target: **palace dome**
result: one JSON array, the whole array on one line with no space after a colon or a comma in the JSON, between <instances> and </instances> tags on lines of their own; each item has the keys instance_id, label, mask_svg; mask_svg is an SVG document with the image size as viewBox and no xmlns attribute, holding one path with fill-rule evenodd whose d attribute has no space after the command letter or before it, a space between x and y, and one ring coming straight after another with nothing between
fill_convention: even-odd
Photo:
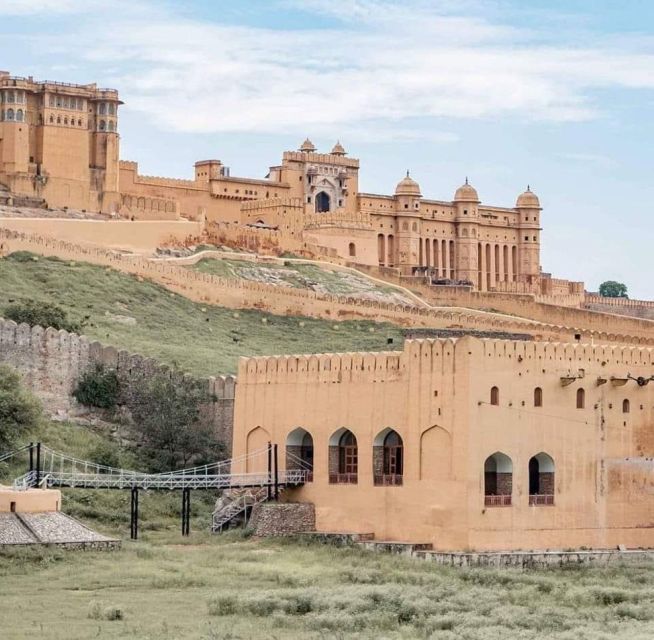
<instances>
[{"instance_id":1,"label":"palace dome","mask_svg":"<svg viewBox=\"0 0 654 640\"><path fill-rule=\"evenodd\" d=\"M316 148L309 138L306 138L304 142L302 144L299 150L303 152L315 152Z\"/></svg>"},{"instance_id":2,"label":"palace dome","mask_svg":"<svg viewBox=\"0 0 654 640\"><path fill-rule=\"evenodd\" d=\"M339 140L334 146L331 151L331 155L343 156L347 154L345 150L341 144Z\"/></svg>"},{"instance_id":3,"label":"palace dome","mask_svg":"<svg viewBox=\"0 0 654 640\"><path fill-rule=\"evenodd\" d=\"M420 187L418 183L410 177L408 170L406 176L397 184L395 192L395 196L405 195L421 197Z\"/></svg>"},{"instance_id":4,"label":"palace dome","mask_svg":"<svg viewBox=\"0 0 654 640\"><path fill-rule=\"evenodd\" d=\"M518 196L516 203L516 208L535 208L540 209L540 202L538 196L530 190L530 187L528 186L525 192Z\"/></svg>"},{"instance_id":5,"label":"palace dome","mask_svg":"<svg viewBox=\"0 0 654 640\"><path fill-rule=\"evenodd\" d=\"M454 202L460 201L467 202L480 202L478 194L476 190L473 186L468 183L468 179L466 178L465 184L459 187L456 191L454 197Z\"/></svg>"}]
</instances>

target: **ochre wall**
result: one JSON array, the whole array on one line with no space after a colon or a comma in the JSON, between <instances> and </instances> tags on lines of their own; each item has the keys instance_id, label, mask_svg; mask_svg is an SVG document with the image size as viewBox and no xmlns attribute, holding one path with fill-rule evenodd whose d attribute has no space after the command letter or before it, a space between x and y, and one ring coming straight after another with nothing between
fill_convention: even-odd
<instances>
[{"instance_id":1,"label":"ochre wall","mask_svg":"<svg viewBox=\"0 0 654 640\"><path fill-rule=\"evenodd\" d=\"M152 252L158 247L171 243L183 244L190 239L196 239L203 234L203 224L199 222L179 221L136 221L116 220L106 221L98 220L18 218L0 218L0 227L20 232L44 234L63 241L79 243L87 243L100 247L146 252Z\"/></svg>"},{"instance_id":2,"label":"ochre wall","mask_svg":"<svg viewBox=\"0 0 654 640\"><path fill-rule=\"evenodd\" d=\"M597 384L598 377L650 375L654 366L654 353L650 349L467 339L407 342L403 352L334 354L241 359L235 409L234 456L249 452L268 438L283 450L289 433L300 426L312 434L314 445L314 481L288 494L289 499L315 503L318 531L373 532L377 539L430 542L442 550L533 549L654 545L654 495L643 488L653 486L652 386ZM402 436L404 448L403 486L379 487L373 485L373 443L376 435L389 426ZM329 438L342 427L349 428L357 438L359 457L358 484L336 485L327 482ZM496 451L510 456L513 466L513 505L504 507L484 506L484 461ZM528 459L542 452L554 458L554 506L529 506ZM577 388L586 389L585 409L576 409ZM562 387L561 376L578 375L583 368L584 378ZM490 405L490 386L499 386L499 406ZM534 387L543 389L543 407L534 407ZM630 399L630 413L622 414L622 400Z\"/></svg>"},{"instance_id":3,"label":"ochre wall","mask_svg":"<svg viewBox=\"0 0 654 640\"><path fill-rule=\"evenodd\" d=\"M7 513L11 512L11 502L15 503L15 511L19 513L52 512L60 510L61 504L61 491L52 489L32 489L19 491L0 485L0 513Z\"/></svg>"}]
</instances>

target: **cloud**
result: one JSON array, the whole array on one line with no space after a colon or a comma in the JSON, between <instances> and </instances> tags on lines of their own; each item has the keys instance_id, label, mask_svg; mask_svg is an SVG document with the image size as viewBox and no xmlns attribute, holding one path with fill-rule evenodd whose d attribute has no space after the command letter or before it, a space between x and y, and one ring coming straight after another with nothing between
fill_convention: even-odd
<instances>
[{"instance_id":1,"label":"cloud","mask_svg":"<svg viewBox=\"0 0 654 640\"><path fill-rule=\"evenodd\" d=\"M450 0L440 2L373 0L278 0L277 5L335 18L327 25L289 30L224 24L191 18L164 6L138 0L123 11L98 7L91 17L85 13L81 29L75 29L76 56L84 58L101 84L112 83L119 88L128 108L146 112L161 127L184 132L236 132L338 134L349 129L356 138L412 137L411 120L514 118L551 121L583 121L601 116L602 108L593 96L597 89L654 88L654 56L617 46L576 48L531 43L529 31L494 23L461 8L475 3ZM60 43L70 39L44 38L44 47L58 48L59 58L67 53ZM76 0L62 0L71 10L86 11ZM434 135L437 140L453 139L446 131ZM37 5L9 0L11 4Z\"/></svg>"}]
</instances>

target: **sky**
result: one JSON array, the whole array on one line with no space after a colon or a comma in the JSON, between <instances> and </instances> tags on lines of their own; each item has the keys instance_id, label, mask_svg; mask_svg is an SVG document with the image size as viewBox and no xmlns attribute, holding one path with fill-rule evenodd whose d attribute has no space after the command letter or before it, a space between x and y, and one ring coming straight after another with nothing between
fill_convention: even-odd
<instances>
[{"instance_id":1,"label":"sky","mask_svg":"<svg viewBox=\"0 0 654 640\"><path fill-rule=\"evenodd\" d=\"M654 299L652 204L654 200L654 1L645 0L0 0L0 68L15 75L117 88L125 104L120 112L121 158L138 161L141 174L191 178L195 160L219 157L237 176L262 177L281 160L281 151L297 148L307 135L324 152L340 139L350 155L361 159L360 192L391 193L408 168L427 198L450 199L467 175L485 204L511 206L529 183L543 204L542 266L556 277L583 280L590 291L609 278L627 283L631 297Z\"/></svg>"}]
</instances>

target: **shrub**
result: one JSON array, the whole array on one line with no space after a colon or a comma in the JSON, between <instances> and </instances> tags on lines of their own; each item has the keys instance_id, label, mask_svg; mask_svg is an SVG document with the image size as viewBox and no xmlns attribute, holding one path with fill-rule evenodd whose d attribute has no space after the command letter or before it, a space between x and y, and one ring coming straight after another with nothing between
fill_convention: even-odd
<instances>
[{"instance_id":1,"label":"shrub","mask_svg":"<svg viewBox=\"0 0 654 640\"><path fill-rule=\"evenodd\" d=\"M234 596L227 595L223 596L219 596L211 600L208 604L208 609L209 615L220 616L225 616L234 614L237 610L236 598Z\"/></svg>"},{"instance_id":2,"label":"shrub","mask_svg":"<svg viewBox=\"0 0 654 640\"><path fill-rule=\"evenodd\" d=\"M6 307L4 313L5 317L19 323L25 323L31 326L52 327L58 330L65 330L69 332L78 333L82 330L82 325L69 319L65 310L55 304L44 302L31 301L18 302Z\"/></svg>"},{"instance_id":3,"label":"shrub","mask_svg":"<svg viewBox=\"0 0 654 640\"><path fill-rule=\"evenodd\" d=\"M124 617L122 609L114 605L104 606L100 603L95 601L89 605L88 618L96 620L108 620L106 621L122 620Z\"/></svg>"},{"instance_id":4,"label":"shrub","mask_svg":"<svg viewBox=\"0 0 654 640\"><path fill-rule=\"evenodd\" d=\"M102 441L93 447L89 453L89 460L98 464L110 467L120 468L121 466L119 451L117 446L109 442Z\"/></svg>"},{"instance_id":5,"label":"shrub","mask_svg":"<svg viewBox=\"0 0 654 640\"><path fill-rule=\"evenodd\" d=\"M120 391L120 384L116 372L101 365L97 365L94 369L87 371L82 377L72 395L83 405L100 408L109 409L116 407Z\"/></svg>"},{"instance_id":6,"label":"shrub","mask_svg":"<svg viewBox=\"0 0 654 640\"><path fill-rule=\"evenodd\" d=\"M26 390L22 387L19 375L12 369L0 364L0 452L10 449L17 441L36 429L41 419L41 408L39 402Z\"/></svg>"}]
</instances>

